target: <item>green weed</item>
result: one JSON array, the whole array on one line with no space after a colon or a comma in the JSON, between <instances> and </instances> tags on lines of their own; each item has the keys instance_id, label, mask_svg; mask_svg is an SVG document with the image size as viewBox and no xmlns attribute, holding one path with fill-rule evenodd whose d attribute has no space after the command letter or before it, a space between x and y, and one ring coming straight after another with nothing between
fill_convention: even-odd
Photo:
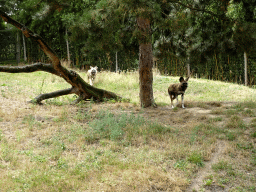
<instances>
[{"instance_id":1,"label":"green weed","mask_svg":"<svg viewBox=\"0 0 256 192\"><path fill-rule=\"evenodd\" d=\"M192 163L196 164L197 166L202 167L204 166L203 158L201 154L197 152L194 152L190 154L187 160Z\"/></svg>"},{"instance_id":2,"label":"green weed","mask_svg":"<svg viewBox=\"0 0 256 192\"><path fill-rule=\"evenodd\" d=\"M235 140L236 139L236 135L234 133L230 132L229 131L226 135L227 139L231 141Z\"/></svg>"},{"instance_id":3,"label":"green weed","mask_svg":"<svg viewBox=\"0 0 256 192\"><path fill-rule=\"evenodd\" d=\"M232 170L233 169L231 164L230 164L226 161L222 160L217 163L212 165L212 169L217 172L217 171L226 170L227 171L228 170Z\"/></svg>"},{"instance_id":4,"label":"green weed","mask_svg":"<svg viewBox=\"0 0 256 192\"><path fill-rule=\"evenodd\" d=\"M207 186L211 186L213 182L213 179L206 179L208 180L204 180L204 185Z\"/></svg>"},{"instance_id":5,"label":"green weed","mask_svg":"<svg viewBox=\"0 0 256 192\"><path fill-rule=\"evenodd\" d=\"M179 168L177 169L185 170L188 164L189 163L185 160L179 160L174 164L174 168Z\"/></svg>"}]
</instances>

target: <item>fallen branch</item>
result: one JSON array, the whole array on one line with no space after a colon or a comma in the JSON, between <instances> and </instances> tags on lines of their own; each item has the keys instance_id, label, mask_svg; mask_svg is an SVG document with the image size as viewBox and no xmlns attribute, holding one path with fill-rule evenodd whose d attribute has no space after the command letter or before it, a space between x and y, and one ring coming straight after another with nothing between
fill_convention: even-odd
<instances>
[{"instance_id":1,"label":"fallen branch","mask_svg":"<svg viewBox=\"0 0 256 192\"><path fill-rule=\"evenodd\" d=\"M72 94L77 92L76 91L72 86L72 88L61 90L49 93L41 94L37 96L37 97L30 101L30 103L42 104L41 103L41 101L51 98L55 98L60 96Z\"/></svg>"}]
</instances>

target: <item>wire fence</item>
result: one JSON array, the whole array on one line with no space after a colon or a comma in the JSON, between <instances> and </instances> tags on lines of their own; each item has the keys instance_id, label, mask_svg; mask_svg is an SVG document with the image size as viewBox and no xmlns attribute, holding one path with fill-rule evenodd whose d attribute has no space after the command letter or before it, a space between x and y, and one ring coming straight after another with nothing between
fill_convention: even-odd
<instances>
[{"instance_id":1,"label":"wire fence","mask_svg":"<svg viewBox=\"0 0 256 192\"><path fill-rule=\"evenodd\" d=\"M176 57L170 57L158 60L157 66L162 75L183 76L187 76L188 72L188 64L189 64L190 76L197 78L201 78L214 80L218 80L227 82L231 82L241 84L245 84L245 75L244 58L244 54L234 56L224 55L215 55L211 58L204 62L200 62L200 59L196 60L195 58L193 62L188 63L188 60L183 59L179 59ZM247 73L248 79L248 86L255 86L256 80L256 57L250 56L248 59Z\"/></svg>"}]
</instances>

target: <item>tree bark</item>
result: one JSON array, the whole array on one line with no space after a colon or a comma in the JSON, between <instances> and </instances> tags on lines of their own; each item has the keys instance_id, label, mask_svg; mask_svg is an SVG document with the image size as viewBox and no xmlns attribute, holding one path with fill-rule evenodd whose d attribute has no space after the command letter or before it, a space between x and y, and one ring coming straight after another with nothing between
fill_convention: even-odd
<instances>
[{"instance_id":1,"label":"tree bark","mask_svg":"<svg viewBox=\"0 0 256 192\"><path fill-rule=\"evenodd\" d=\"M16 47L16 60L18 65L20 62L20 55L21 51L20 53L21 48L19 47L21 47L20 42L20 35L18 30L17 32Z\"/></svg>"},{"instance_id":2,"label":"tree bark","mask_svg":"<svg viewBox=\"0 0 256 192\"><path fill-rule=\"evenodd\" d=\"M116 74L118 71L118 56L117 53L119 52L116 52Z\"/></svg>"},{"instance_id":3,"label":"tree bark","mask_svg":"<svg viewBox=\"0 0 256 192\"><path fill-rule=\"evenodd\" d=\"M0 72L18 73L27 72L32 72L42 70L56 75L61 77L67 81L72 87L70 91L64 90L60 91L51 93L47 95L42 96L42 95L35 98L35 100L38 104L42 99L49 98L49 95L52 95L54 97L58 96L62 94L69 94L74 93L79 96L80 100L84 100L93 98L93 99L98 101L102 101L105 99L103 98L112 99L118 100L122 98L113 93L102 89L99 89L88 84L75 72L70 70L70 71L63 67L62 67L59 59L56 54L46 43L41 37L34 33L25 26L14 20L2 11L0 9L0 15L6 22L11 24L20 29L27 38L30 38L36 42L44 52L48 56L52 62L52 64L48 64L38 63L21 67L6 67L0 66Z\"/></svg>"},{"instance_id":4,"label":"tree bark","mask_svg":"<svg viewBox=\"0 0 256 192\"><path fill-rule=\"evenodd\" d=\"M26 50L26 44L24 34L22 34L23 43L24 53L24 59L25 63L27 60L27 56L26 53L27 55Z\"/></svg>"},{"instance_id":5,"label":"tree bark","mask_svg":"<svg viewBox=\"0 0 256 192\"><path fill-rule=\"evenodd\" d=\"M138 17L137 20L137 24L140 32L139 45L139 71L140 91L140 99L141 107L146 107L153 106L155 107L156 105L154 101L153 92L153 86L152 88L153 82L153 70L152 72L153 66L153 57L152 48L151 37L150 20L147 18Z\"/></svg>"},{"instance_id":6,"label":"tree bark","mask_svg":"<svg viewBox=\"0 0 256 192\"><path fill-rule=\"evenodd\" d=\"M68 64L69 66L71 62L70 61L70 56L69 43L68 38L67 27L66 30L66 38L67 52Z\"/></svg>"},{"instance_id":7,"label":"tree bark","mask_svg":"<svg viewBox=\"0 0 256 192\"><path fill-rule=\"evenodd\" d=\"M49 93L41 94L39 95L31 101L30 102L32 103L41 104L41 101L51 98L53 98L65 95L76 93L76 91L72 86L72 88L61 90Z\"/></svg>"}]
</instances>

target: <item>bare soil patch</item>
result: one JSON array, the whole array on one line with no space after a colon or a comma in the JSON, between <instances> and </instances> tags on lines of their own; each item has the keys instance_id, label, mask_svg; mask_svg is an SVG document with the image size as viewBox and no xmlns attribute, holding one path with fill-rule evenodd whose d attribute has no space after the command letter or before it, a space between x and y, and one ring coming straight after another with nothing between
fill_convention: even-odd
<instances>
[{"instance_id":1,"label":"bare soil patch","mask_svg":"<svg viewBox=\"0 0 256 192\"><path fill-rule=\"evenodd\" d=\"M205 192L221 192L228 191L227 187L225 190L224 188L213 184L214 185L208 186L204 186L204 180L206 180L207 176L208 176L214 173L213 172L211 168L211 166L219 161L220 157L222 157L226 148L226 142L224 141L218 140L216 144L216 146L215 150L212 155L212 158L207 162L205 164L204 168L201 169L197 174L196 179L195 177L191 184L188 188L187 190L188 192L199 191L204 189Z\"/></svg>"}]
</instances>

